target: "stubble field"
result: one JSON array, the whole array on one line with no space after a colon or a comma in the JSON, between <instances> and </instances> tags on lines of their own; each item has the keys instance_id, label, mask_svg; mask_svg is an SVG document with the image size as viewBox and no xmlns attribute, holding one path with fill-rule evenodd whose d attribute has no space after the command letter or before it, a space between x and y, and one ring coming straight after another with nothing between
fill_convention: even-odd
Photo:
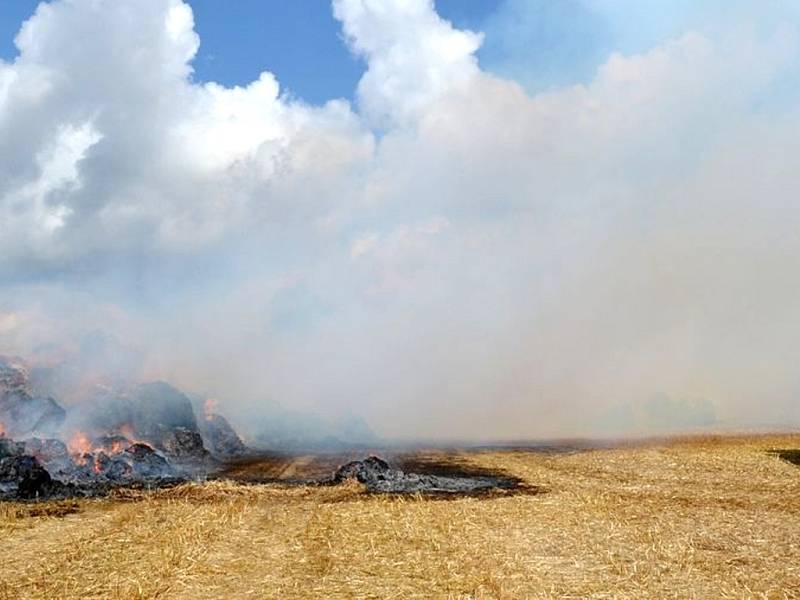
<instances>
[{"instance_id":1,"label":"stubble field","mask_svg":"<svg viewBox=\"0 0 800 600\"><path fill-rule=\"evenodd\" d=\"M153 492L118 492L112 498L30 504L0 504L0 598L588 598L752 598L800 598L800 468L769 451L800 447L800 435L689 438L570 453L519 451L461 452L436 457L441 460L456 460L518 476L532 488L525 493L452 499L377 496L365 493L357 484L333 487L215 481ZM293 475L311 460L303 457L287 467Z\"/></svg>"}]
</instances>

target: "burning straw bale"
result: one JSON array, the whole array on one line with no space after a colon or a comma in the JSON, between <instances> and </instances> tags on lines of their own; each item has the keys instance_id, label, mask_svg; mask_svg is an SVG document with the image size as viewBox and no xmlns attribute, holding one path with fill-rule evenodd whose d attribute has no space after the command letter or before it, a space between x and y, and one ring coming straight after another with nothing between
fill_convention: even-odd
<instances>
[{"instance_id":1,"label":"burning straw bale","mask_svg":"<svg viewBox=\"0 0 800 600\"><path fill-rule=\"evenodd\" d=\"M246 449L237 434L222 416L216 415L202 421L204 426L201 433L192 403L186 395L166 383L156 382L110 387L97 384L87 401L71 407L68 415L53 398L35 396L28 369L21 359L0 357L0 459L5 460L1 493L5 497L27 498L33 495L100 495L119 485L160 485L164 482L206 474L217 466L205 445L204 434L211 443L216 455L224 459L243 455ZM53 485L44 485L49 477Z\"/></svg>"},{"instance_id":2,"label":"burning straw bale","mask_svg":"<svg viewBox=\"0 0 800 600\"><path fill-rule=\"evenodd\" d=\"M25 445L20 442L16 442L7 438L0 437L0 459L13 456L17 456L23 454L25 450Z\"/></svg>"},{"instance_id":3,"label":"burning straw bale","mask_svg":"<svg viewBox=\"0 0 800 600\"><path fill-rule=\"evenodd\" d=\"M209 454L204 445L192 404L188 397L173 387L163 382L154 382L135 386L129 389L103 389L91 402L92 410L84 411L83 418L77 425L82 429L98 432L107 432L101 439L101 447L121 443L126 447L133 441L145 443L160 451L173 462L199 464L208 459Z\"/></svg>"},{"instance_id":4,"label":"burning straw bale","mask_svg":"<svg viewBox=\"0 0 800 600\"><path fill-rule=\"evenodd\" d=\"M203 418L199 420L200 431L209 450L212 454L223 459L239 458L248 453L248 449L234 429L224 417L216 413L206 412Z\"/></svg>"},{"instance_id":5,"label":"burning straw bale","mask_svg":"<svg viewBox=\"0 0 800 600\"><path fill-rule=\"evenodd\" d=\"M62 441L55 439L30 438L21 443L25 454L31 455L44 462L64 461L69 459L69 452L67 446Z\"/></svg>"},{"instance_id":6,"label":"burning straw bale","mask_svg":"<svg viewBox=\"0 0 800 600\"><path fill-rule=\"evenodd\" d=\"M209 454L205 448L202 437L200 433L184 427L164 428L159 437L159 447L163 449L168 456L177 461L203 461L208 458Z\"/></svg>"},{"instance_id":7,"label":"burning straw bale","mask_svg":"<svg viewBox=\"0 0 800 600\"><path fill-rule=\"evenodd\" d=\"M60 428L65 418L65 411L53 398L34 396L27 369L19 362L0 356L0 436L18 437L35 433L53 433Z\"/></svg>"},{"instance_id":8,"label":"burning straw bale","mask_svg":"<svg viewBox=\"0 0 800 600\"><path fill-rule=\"evenodd\" d=\"M107 450L99 448L74 458L74 463L69 470L59 471L59 477L63 480L90 489L93 484L104 483L127 484L140 481L156 482L161 479L173 478L178 474L165 458L149 445L141 443L133 443ZM97 491L106 491L102 487Z\"/></svg>"},{"instance_id":9,"label":"burning straw bale","mask_svg":"<svg viewBox=\"0 0 800 600\"><path fill-rule=\"evenodd\" d=\"M88 400L89 408L81 413L81 419L75 424L82 429L91 431L114 432L135 436L139 439L155 444L161 439L165 432L173 428L183 428L192 431L198 431L197 421L189 398L173 387L163 382L151 382L123 388L99 388L94 396Z\"/></svg>"}]
</instances>

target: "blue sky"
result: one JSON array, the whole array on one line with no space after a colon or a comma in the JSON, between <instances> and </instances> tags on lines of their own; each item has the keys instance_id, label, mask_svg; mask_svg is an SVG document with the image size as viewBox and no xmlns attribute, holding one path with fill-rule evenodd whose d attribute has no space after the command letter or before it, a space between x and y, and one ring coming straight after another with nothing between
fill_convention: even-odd
<instances>
[{"instance_id":1,"label":"blue sky","mask_svg":"<svg viewBox=\"0 0 800 600\"><path fill-rule=\"evenodd\" d=\"M435 0L438 13L459 28L485 32L485 42L477 56L484 68L519 81L534 91L557 85L588 81L611 51L639 52L666 38L679 35L688 21L702 23L702 7L719 8L717 0L696 4L683 1L654 0L644 10L637 2L597 0ZM227 86L248 84L264 70L274 72L282 86L294 95L314 104L338 97L351 98L364 68L363 62L351 54L341 39L340 26L335 20L328 0L299 0L291 2L255 0L191 0L196 28L201 40L200 51L193 62L197 81L215 81ZM21 23L35 10L39 0L0 0L0 57L9 60L17 54L12 40ZM730 5L742 7L742 2L735 0ZM715 15L725 11L711 10Z\"/></svg>"},{"instance_id":2,"label":"blue sky","mask_svg":"<svg viewBox=\"0 0 800 600\"><path fill-rule=\"evenodd\" d=\"M340 36L340 25L333 19L329 0L266 1L262 0L191 0L195 21L195 27L201 39L201 47L194 62L195 78L200 81L215 81L227 86L247 84L257 78L262 70L274 72L282 86L308 102L319 103L338 97L351 98L364 67L360 60L352 56ZM459 27L481 29L501 4L501 0L437 0L438 12ZM22 22L32 14L39 0L0 0L0 57L10 61L16 54L13 39Z\"/></svg>"},{"instance_id":3,"label":"blue sky","mask_svg":"<svg viewBox=\"0 0 800 600\"><path fill-rule=\"evenodd\" d=\"M518 81L533 92L557 86L589 81L612 51L635 54L691 29L708 30L728 21L751 22L752 26L767 25L770 32L776 20L800 16L800 10L788 0L770 0L771 10L756 10L747 0L705 0L699 3L686 0L654 0L644 3L634 0L435 0L437 12L459 28L484 32L485 40L477 55L483 68ZM351 54L341 39L340 24L333 19L329 0L296 0L291 2L256 0L190 0L201 47L193 63L196 81L215 81L227 86L246 84L256 79L262 70L273 72L284 89L314 105L339 96L352 99L365 65ZM10 60L17 54L12 41L22 22L34 12L39 0L0 0L0 58Z\"/></svg>"},{"instance_id":4,"label":"blue sky","mask_svg":"<svg viewBox=\"0 0 800 600\"><path fill-rule=\"evenodd\" d=\"M688 20L700 21L701 6L712 7L719 0L710 0L698 5L681 0L658 0L648 3L646 10L631 0L612 2L605 0L435 0L437 12L459 28L485 32L485 43L477 55L484 68L519 81L534 91L558 85L587 81L611 51L618 49L628 52L640 51L667 37L679 35ZM274 72L282 86L294 95L314 104L338 97L351 98L364 67L363 62L352 56L341 39L340 26L335 20L328 0L297 0L292 2L255 0L191 0L196 28L202 44L193 64L197 81L215 81L227 86L248 84L263 70ZM33 13L39 0L0 0L0 57L10 60L16 53L13 38L23 20Z\"/></svg>"},{"instance_id":5,"label":"blue sky","mask_svg":"<svg viewBox=\"0 0 800 600\"><path fill-rule=\"evenodd\" d=\"M633 0L435 0L437 12L459 28L484 32L484 44L477 54L483 68L518 81L532 91L591 80L598 66L615 50L630 53L640 52L685 31L688 27L701 29L729 18L747 17L751 8L745 0L690 2L686 0L653 0L645 4ZM351 98L364 68L363 62L351 54L341 39L340 24L335 21L328 0L265 1L261 0L190 0L201 47L193 63L196 81L215 81L227 86L248 84L266 70L274 73L284 89L314 105L338 97ZM0 58L11 59L17 54L12 40L21 23L34 12L38 0L0 0ZM773 0L775 11L761 11L761 22L766 14L784 15L788 5L785 1Z\"/></svg>"}]
</instances>

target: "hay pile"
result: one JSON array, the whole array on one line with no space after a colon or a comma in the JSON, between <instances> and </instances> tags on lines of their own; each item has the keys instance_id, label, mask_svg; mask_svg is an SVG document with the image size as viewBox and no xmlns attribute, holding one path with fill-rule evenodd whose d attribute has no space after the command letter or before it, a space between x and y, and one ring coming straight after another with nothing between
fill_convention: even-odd
<instances>
[{"instance_id":1,"label":"hay pile","mask_svg":"<svg viewBox=\"0 0 800 600\"><path fill-rule=\"evenodd\" d=\"M800 585L800 469L768 450L800 447L800 436L702 439L562 455L546 455L527 452L493 452L459 456L486 468L502 468L550 491L544 494L443 500L365 495L357 484L340 487L290 487L209 482L149 493L121 492L112 498L61 505L0 505L0 532L4 550L0 568L0 598L369 598L704 597L799 597Z\"/></svg>"}]
</instances>

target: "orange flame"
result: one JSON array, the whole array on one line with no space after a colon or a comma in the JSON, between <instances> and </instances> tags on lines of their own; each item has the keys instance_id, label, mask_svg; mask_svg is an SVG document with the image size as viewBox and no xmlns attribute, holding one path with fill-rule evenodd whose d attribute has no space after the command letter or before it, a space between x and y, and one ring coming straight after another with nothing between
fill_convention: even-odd
<instances>
[{"instance_id":1,"label":"orange flame","mask_svg":"<svg viewBox=\"0 0 800 600\"><path fill-rule=\"evenodd\" d=\"M126 423L117 429L117 433L126 439L106 440L101 444L98 440L92 441L87 434L81 431L76 431L72 436L67 443L68 449L75 459L80 464L85 464L86 461L85 456L114 456L122 453L133 443L138 443L132 427Z\"/></svg>"},{"instance_id":2,"label":"orange flame","mask_svg":"<svg viewBox=\"0 0 800 600\"><path fill-rule=\"evenodd\" d=\"M81 456L92 452L92 445L90 440L86 434L80 431L76 431L69 440L67 444L71 454Z\"/></svg>"}]
</instances>

